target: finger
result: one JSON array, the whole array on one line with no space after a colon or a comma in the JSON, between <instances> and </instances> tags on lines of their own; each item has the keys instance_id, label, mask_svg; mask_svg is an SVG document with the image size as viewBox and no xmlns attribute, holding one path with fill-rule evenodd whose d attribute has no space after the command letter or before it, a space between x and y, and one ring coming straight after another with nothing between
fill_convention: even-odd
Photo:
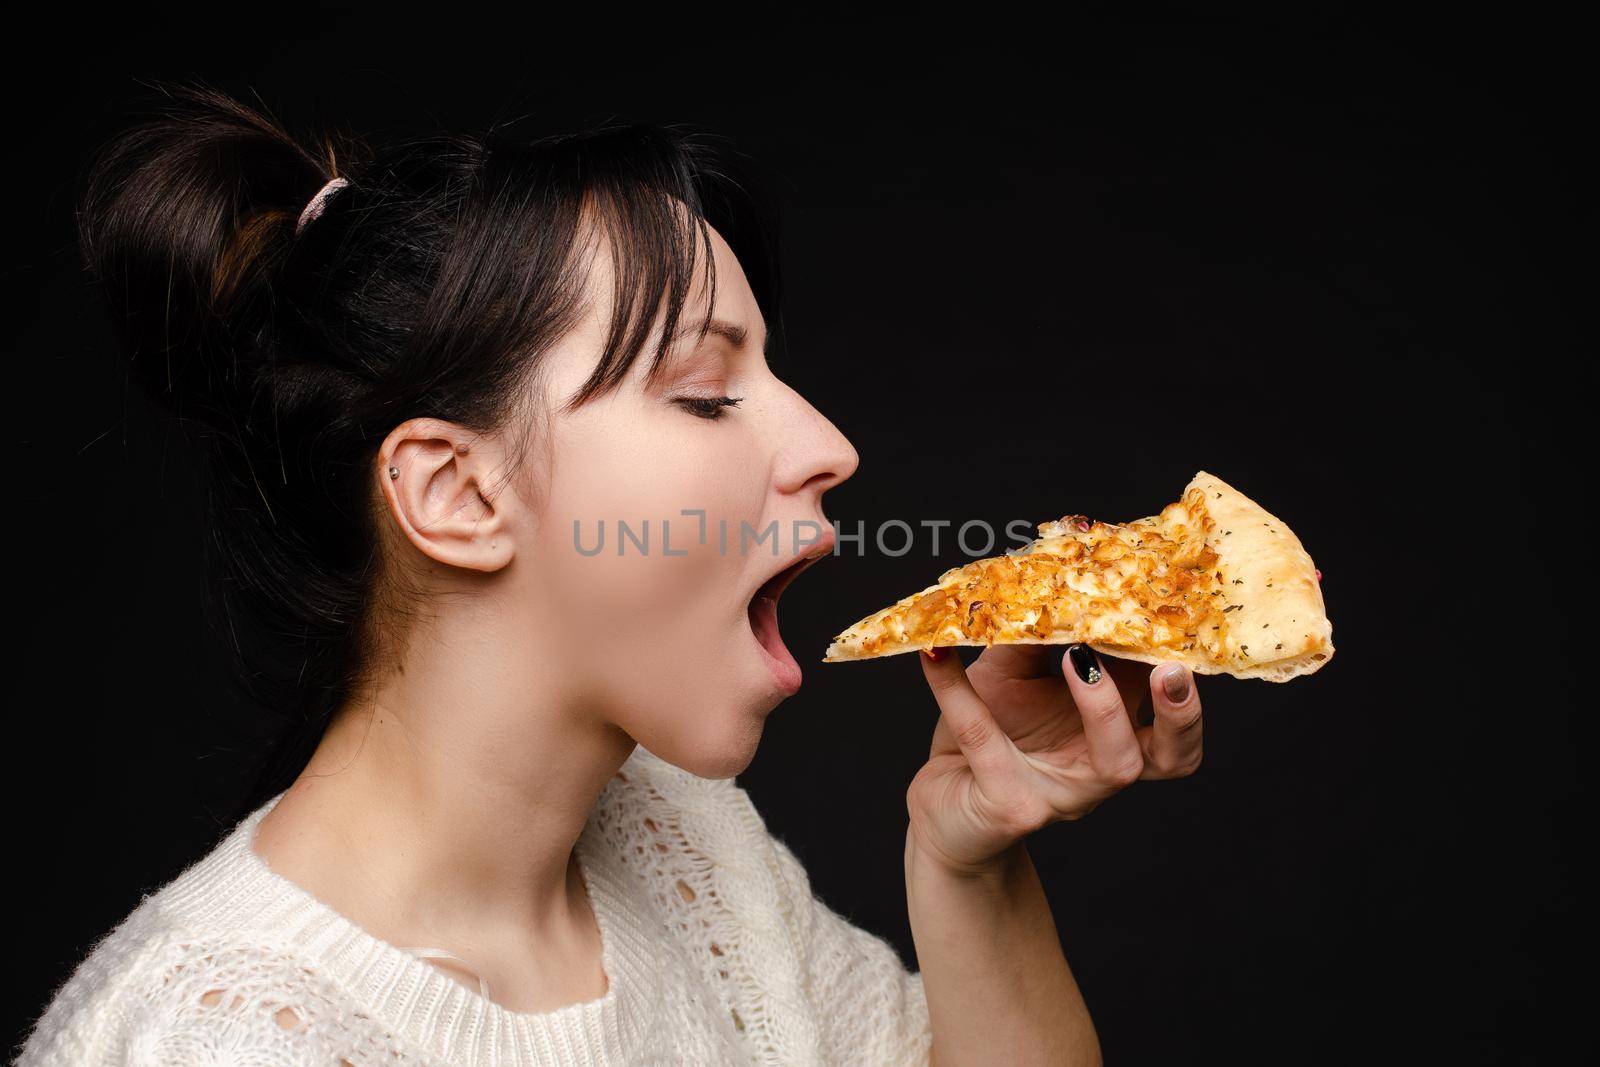
<instances>
[{"instance_id":1,"label":"finger","mask_svg":"<svg viewBox=\"0 0 1600 1067\"><path fill-rule=\"evenodd\" d=\"M1144 768L1142 751L1117 686L1112 682L1098 655L1088 645L1074 644L1063 657L1061 666L1081 719L1090 763L1103 780L1115 787L1125 786L1138 778Z\"/></svg>"},{"instance_id":2,"label":"finger","mask_svg":"<svg viewBox=\"0 0 1600 1067\"><path fill-rule=\"evenodd\" d=\"M1149 689L1154 711L1153 725L1141 731L1145 758L1144 778L1173 778L1186 776L1198 768L1202 753L1202 710L1197 688L1191 671L1181 664L1168 664L1151 671Z\"/></svg>"},{"instance_id":3,"label":"finger","mask_svg":"<svg viewBox=\"0 0 1600 1067\"><path fill-rule=\"evenodd\" d=\"M1149 697L1149 665L1096 651L1102 666L1108 670L1128 713L1130 721L1136 728L1141 724L1141 713L1146 711ZM1149 722L1148 717L1144 717L1142 722Z\"/></svg>"},{"instance_id":4,"label":"finger","mask_svg":"<svg viewBox=\"0 0 1600 1067\"><path fill-rule=\"evenodd\" d=\"M1014 790L1024 760L1010 738L999 726L987 706L975 691L957 654L951 648L932 648L918 655L927 681L952 736L971 767L979 789L992 800L1000 801Z\"/></svg>"}]
</instances>

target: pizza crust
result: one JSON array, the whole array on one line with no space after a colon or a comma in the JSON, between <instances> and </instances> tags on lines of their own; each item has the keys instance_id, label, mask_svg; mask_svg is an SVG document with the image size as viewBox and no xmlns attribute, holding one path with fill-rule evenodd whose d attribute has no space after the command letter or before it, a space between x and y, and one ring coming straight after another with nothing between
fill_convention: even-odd
<instances>
[{"instance_id":1,"label":"pizza crust","mask_svg":"<svg viewBox=\"0 0 1600 1067\"><path fill-rule=\"evenodd\" d=\"M1146 663L1181 662L1197 673L1282 681L1318 670L1332 658L1331 629L1313 560L1287 525L1218 477L1201 470L1187 486L1181 499L1158 515L1121 525L1091 524L1077 516L1039 526L1041 536L1019 555L1039 556L1035 574L1048 574L1048 582L1029 575L1029 564L1006 563L1003 556L947 570L936 583L862 619L833 640L823 662L836 662L904 653L930 647L1085 643L1108 655ZM974 611L950 613L919 629L917 613L931 604L981 607L961 598L961 588L982 580L985 573L1004 575L1016 620L975 619ZM1155 580L1184 588L1153 590L1141 604L1126 590L1096 584L1105 572L1119 578L1130 566L1090 562L1095 545L1110 559L1145 553L1145 544L1157 544L1167 554ZM1165 603L1153 592L1171 592Z\"/></svg>"},{"instance_id":2,"label":"pizza crust","mask_svg":"<svg viewBox=\"0 0 1600 1067\"><path fill-rule=\"evenodd\" d=\"M1282 521L1218 477L1201 470L1187 487L1201 489L1214 526L1207 539L1218 555L1224 586L1238 592L1229 599L1238 609L1229 612L1223 638L1225 655L1234 676L1281 681L1319 669L1333 654L1331 622L1327 618L1316 566L1296 535Z\"/></svg>"}]
</instances>

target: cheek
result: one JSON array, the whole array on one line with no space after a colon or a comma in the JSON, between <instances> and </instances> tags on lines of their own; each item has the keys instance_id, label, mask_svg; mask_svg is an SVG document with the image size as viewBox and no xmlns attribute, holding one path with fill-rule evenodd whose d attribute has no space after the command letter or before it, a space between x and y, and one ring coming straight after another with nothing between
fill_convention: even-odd
<instances>
[{"instance_id":1,"label":"cheek","mask_svg":"<svg viewBox=\"0 0 1600 1067\"><path fill-rule=\"evenodd\" d=\"M629 643L629 659L663 657L669 669L693 664L698 670L717 670L717 660L727 656L727 628L743 619L744 589L756 571L739 551L740 523L757 524L766 499L767 471L754 444L739 428L696 419L675 409L655 413L648 405L630 405L626 413L613 404L597 403L576 413L555 430L551 475L540 512L536 551L541 591L565 617L579 621L589 635L601 634Z\"/></svg>"}]
</instances>

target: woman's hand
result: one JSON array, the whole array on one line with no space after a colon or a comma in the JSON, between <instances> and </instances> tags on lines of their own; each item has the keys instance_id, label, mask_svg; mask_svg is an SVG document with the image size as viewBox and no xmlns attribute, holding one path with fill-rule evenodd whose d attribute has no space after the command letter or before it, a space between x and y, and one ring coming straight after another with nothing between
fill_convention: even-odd
<instances>
[{"instance_id":1,"label":"woman's hand","mask_svg":"<svg viewBox=\"0 0 1600 1067\"><path fill-rule=\"evenodd\" d=\"M953 872L978 873L994 869L1023 837L1052 822L1081 818L1118 790L1139 780L1189 776L1201 762L1201 706L1191 672L1179 664L1165 664L1148 672L1144 664L1100 657L1085 645L1074 645L1063 654L1047 645L998 645L987 648L967 671L952 648L937 648L917 656L942 713L935 729L928 762L912 780L906 801L916 845ZM1141 726L1134 717L1147 701L1153 706L1153 722Z\"/></svg>"}]
</instances>

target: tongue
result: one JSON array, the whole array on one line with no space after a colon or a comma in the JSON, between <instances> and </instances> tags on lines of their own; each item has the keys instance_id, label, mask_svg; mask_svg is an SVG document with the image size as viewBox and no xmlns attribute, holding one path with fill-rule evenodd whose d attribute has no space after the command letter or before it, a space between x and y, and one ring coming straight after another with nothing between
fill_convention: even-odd
<instances>
[{"instance_id":1,"label":"tongue","mask_svg":"<svg viewBox=\"0 0 1600 1067\"><path fill-rule=\"evenodd\" d=\"M802 674L801 669L782 640L778 627L775 602L771 598L758 594L751 602L749 614L752 629L776 680L790 693L799 690Z\"/></svg>"}]
</instances>

